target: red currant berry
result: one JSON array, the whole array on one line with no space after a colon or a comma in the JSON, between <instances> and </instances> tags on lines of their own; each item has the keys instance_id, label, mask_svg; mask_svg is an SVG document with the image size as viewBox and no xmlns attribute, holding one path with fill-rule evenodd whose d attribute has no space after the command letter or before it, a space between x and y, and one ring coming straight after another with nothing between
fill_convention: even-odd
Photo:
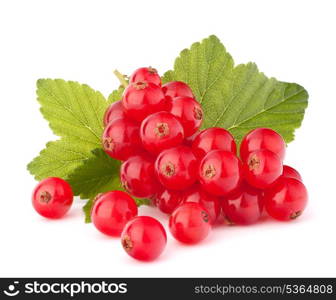
<instances>
[{"instance_id":1,"label":"red currant berry","mask_svg":"<svg viewBox=\"0 0 336 300\"><path fill-rule=\"evenodd\" d=\"M226 219L227 219L230 224L246 225L251 224L257 222L260 218L262 213L263 207L263 196L262 191L254 188L250 186L246 183L243 183L238 189L226 196L222 200L222 209Z\"/></svg>"},{"instance_id":2,"label":"red currant berry","mask_svg":"<svg viewBox=\"0 0 336 300\"><path fill-rule=\"evenodd\" d=\"M32 204L35 209L41 216L52 219L61 218L67 213L71 206L73 201L73 194L72 190L70 186L67 182L60 178L54 177L50 177L41 181L35 188L33 192L32 199Z\"/></svg>"},{"instance_id":3,"label":"red currant berry","mask_svg":"<svg viewBox=\"0 0 336 300\"><path fill-rule=\"evenodd\" d=\"M240 150L240 156L243 162L245 161L250 153L257 150L265 149L275 153L279 156L280 160L284 160L286 145L282 137L278 133L271 129L265 128L258 128L249 132L243 139L241 143Z\"/></svg>"},{"instance_id":4,"label":"red currant berry","mask_svg":"<svg viewBox=\"0 0 336 300\"><path fill-rule=\"evenodd\" d=\"M197 179L197 166L198 164L196 158L192 152L191 148L186 146L179 146L174 148L168 149L160 153L155 163L155 168L158 178L162 185L168 189L177 190L183 190L188 187L195 183Z\"/></svg>"},{"instance_id":5,"label":"red currant berry","mask_svg":"<svg viewBox=\"0 0 336 300\"><path fill-rule=\"evenodd\" d=\"M103 121L105 127L111 122L119 118L123 118L125 116L124 111L124 109L121 101L116 101L109 106L105 112L104 116Z\"/></svg>"},{"instance_id":6,"label":"red currant berry","mask_svg":"<svg viewBox=\"0 0 336 300\"><path fill-rule=\"evenodd\" d=\"M213 150L223 150L231 152L236 155L236 144L232 135L226 130L222 128L218 128L214 127L215 128L209 128L204 130L199 133L192 144L192 148L194 153L197 157L202 158L208 153Z\"/></svg>"},{"instance_id":7,"label":"red currant berry","mask_svg":"<svg viewBox=\"0 0 336 300\"><path fill-rule=\"evenodd\" d=\"M139 81L131 84L125 89L124 95L122 101L125 111L126 115L136 121L140 122L149 115L159 111L163 111L167 109L165 97L161 88L153 83L149 83L144 81Z\"/></svg>"},{"instance_id":8,"label":"red currant berry","mask_svg":"<svg viewBox=\"0 0 336 300\"><path fill-rule=\"evenodd\" d=\"M210 218L208 213L199 203L189 202L181 205L173 212L169 219L169 228L174 238L183 243L190 244L194 244L200 242L206 238L211 230Z\"/></svg>"},{"instance_id":9,"label":"red currant berry","mask_svg":"<svg viewBox=\"0 0 336 300\"><path fill-rule=\"evenodd\" d=\"M134 83L140 81L145 81L149 83L152 83L156 85L161 86L161 79L156 69L151 67L144 67L136 70L130 77L130 83Z\"/></svg>"},{"instance_id":10,"label":"red currant berry","mask_svg":"<svg viewBox=\"0 0 336 300\"><path fill-rule=\"evenodd\" d=\"M181 202L182 200L183 192L180 191L176 191L164 189L156 195L156 199L155 201L156 205L162 212L167 214L171 214Z\"/></svg>"},{"instance_id":11,"label":"red currant berry","mask_svg":"<svg viewBox=\"0 0 336 300\"><path fill-rule=\"evenodd\" d=\"M280 177L276 183L266 190L264 195L265 207L266 210L269 215L274 218L282 221L286 221L295 219L301 215L306 206L308 199L308 194L306 189L303 183L297 179L285 177Z\"/></svg>"},{"instance_id":12,"label":"red currant berry","mask_svg":"<svg viewBox=\"0 0 336 300\"><path fill-rule=\"evenodd\" d=\"M163 91L166 97L171 99L178 97L189 97L193 98L194 96L189 86L183 82L179 81L174 81L166 83L162 87Z\"/></svg>"},{"instance_id":13,"label":"red currant berry","mask_svg":"<svg viewBox=\"0 0 336 300\"><path fill-rule=\"evenodd\" d=\"M124 118L120 118L115 120L108 124L103 133L102 141L103 147L106 153L110 156L115 159L122 160L127 160L129 157L140 153L142 144L139 134L140 128L138 124L131 120Z\"/></svg>"},{"instance_id":14,"label":"red currant berry","mask_svg":"<svg viewBox=\"0 0 336 300\"><path fill-rule=\"evenodd\" d=\"M280 159L276 154L268 150L264 149L252 152L247 156L246 161L243 166L245 178L249 184L256 188L263 189L267 188L279 178L283 171L282 161Z\"/></svg>"},{"instance_id":15,"label":"red currant berry","mask_svg":"<svg viewBox=\"0 0 336 300\"><path fill-rule=\"evenodd\" d=\"M185 203L193 202L194 203L198 203L203 207L205 208L209 215L211 225L212 224L214 224L218 218L218 217L220 213L220 205L219 198L215 196L209 194L204 191L200 186L201 185L195 185L183 193L182 202Z\"/></svg>"},{"instance_id":16,"label":"red currant berry","mask_svg":"<svg viewBox=\"0 0 336 300\"><path fill-rule=\"evenodd\" d=\"M181 144L183 140L184 136L183 128L181 124L176 117L171 114L167 112L162 111L149 116L141 122L140 134L143 146L145 149L153 154L157 154L163 151L163 150L177 146Z\"/></svg>"},{"instance_id":17,"label":"red currant berry","mask_svg":"<svg viewBox=\"0 0 336 300\"><path fill-rule=\"evenodd\" d=\"M285 165L283 165L283 170L282 177L287 177L296 179L300 181L302 181L302 178L299 172L295 169L289 166Z\"/></svg>"},{"instance_id":18,"label":"red currant berry","mask_svg":"<svg viewBox=\"0 0 336 300\"><path fill-rule=\"evenodd\" d=\"M122 164L120 171L120 177L122 184L127 191L131 194L136 197L143 198L148 198L153 196L158 192L160 187L159 183L156 178L154 167L154 160L147 154L143 153L143 154L131 157Z\"/></svg>"},{"instance_id":19,"label":"red currant berry","mask_svg":"<svg viewBox=\"0 0 336 300\"><path fill-rule=\"evenodd\" d=\"M114 236L120 236L123 229L127 222L137 215L137 206L135 202L127 193L120 191L111 191L99 195L94 202L91 213L91 219L96 228L101 232L107 235Z\"/></svg>"},{"instance_id":20,"label":"red currant berry","mask_svg":"<svg viewBox=\"0 0 336 300\"><path fill-rule=\"evenodd\" d=\"M126 225L121 236L121 242L124 249L130 256L136 259L144 261L150 261L155 259L161 255L164 250L166 245L167 239L166 233L164 228L160 222L153 218L148 216L139 216L134 218L129 222Z\"/></svg>"},{"instance_id":21,"label":"red currant berry","mask_svg":"<svg viewBox=\"0 0 336 300\"><path fill-rule=\"evenodd\" d=\"M203 111L200 104L194 98L188 97L178 97L173 99L171 106L169 110L172 114L178 118L182 125L184 129L184 134L186 138L194 134L200 127L203 120Z\"/></svg>"},{"instance_id":22,"label":"red currant berry","mask_svg":"<svg viewBox=\"0 0 336 300\"><path fill-rule=\"evenodd\" d=\"M226 151L222 150L214 150L205 155L200 164L199 169L199 179L203 189L209 193L215 195L219 196L223 196L231 192L239 186L241 182L242 178L242 165L239 159L231 152Z\"/></svg>"}]
</instances>

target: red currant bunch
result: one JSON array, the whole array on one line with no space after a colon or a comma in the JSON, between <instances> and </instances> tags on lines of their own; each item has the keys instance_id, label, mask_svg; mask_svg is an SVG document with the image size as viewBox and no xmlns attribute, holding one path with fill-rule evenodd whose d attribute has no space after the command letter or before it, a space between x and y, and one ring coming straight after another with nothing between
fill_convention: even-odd
<instances>
[{"instance_id":1,"label":"red currant bunch","mask_svg":"<svg viewBox=\"0 0 336 300\"><path fill-rule=\"evenodd\" d=\"M129 85L125 90L121 100L111 105L107 110L104 117L105 130L103 136L103 145L106 152L112 157L123 161L120 173L121 182L126 191L135 197L151 199L151 203L164 213L170 215L169 228L173 236L182 243L195 244L205 239L214 225L218 225L221 215L229 224L246 225L255 223L266 213L270 216L279 220L291 220L299 216L304 209L307 201L307 193L299 173L293 168L283 165L287 145L281 135L269 128L256 128L244 136L239 147L232 134L224 128L217 127L209 128L199 131L204 117L202 107L195 97L191 87L179 80L162 84L161 79L156 70L152 68L139 68L130 76ZM136 242L131 242L129 233L123 240L123 246L127 253L136 258L145 259L134 253ZM144 222L137 221L138 225L144 230ZM134 250L129 249L134 243Z\"/></svg>"},{"instance_id":2,"label":"red currant bunch","mask_svg":"<svg viewBox=\"0 0 336 300\"><path fill-rule=\"evenodd\" d=\"M219 220L224 218L230 225L248 225L258 222L262 216L268 215L276 220L287 221L295 219L301 215L307 204L308 195L300 174L293 168L283 164L287 144L279 133L269 128L256 128L245 135L239 145L231 133L223 128L216 127L200 130L204 115L201 105L196 99L191 88L185 82L175 81L163 84L155 68L138 68L129 78L129 83L120 100L111 104L106 110L103 121L102 147L109 156L121 161L120 176L121 184L125 191L111 191L98 195L94 201L91 212L91 218L94 225L100 232L112 236L120 236L123 249L132 257L139 260L148 261L155 259L164 251L167 240L166 231L159 221L149 216L138 216L138 209L134 197L147 199L162 212L169 215L169 230L174 238L183 244L195 244L205 240L211 231L212 227L220 224ZM39 183L33 194L33 204L38 213L48 218L61 218L69 209L73 200L73 196L70 185L60 178L47 178Z\"/></svg>"}]
</instances>

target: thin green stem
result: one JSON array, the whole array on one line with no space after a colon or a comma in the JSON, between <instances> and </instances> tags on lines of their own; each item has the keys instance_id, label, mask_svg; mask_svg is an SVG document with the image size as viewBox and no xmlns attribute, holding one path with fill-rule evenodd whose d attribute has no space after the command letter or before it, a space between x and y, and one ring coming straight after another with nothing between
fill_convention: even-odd
<instances>
[{"instance_id":1,"label":"thin green stem","mask_svg":"<svg viewBox=\"0 0 336 300\"><path fill-rule=\"evenodd\" d=\"M120 81L121 87L122 85L125 89L128 85L128 82L127 77L128 76L124 75L117 70L116 71L115 69L114 74L118 79Z\"/></svg>"}]
</instances>

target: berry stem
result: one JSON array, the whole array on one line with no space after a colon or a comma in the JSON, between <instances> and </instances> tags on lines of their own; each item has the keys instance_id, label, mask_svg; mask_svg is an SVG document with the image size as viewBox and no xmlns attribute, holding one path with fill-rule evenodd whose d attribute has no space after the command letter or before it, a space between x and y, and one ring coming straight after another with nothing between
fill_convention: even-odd
<instances>
[{"instance_id":1,"label":"berry stem","mask_svg":"<svg viewBox=\"0 0 336 300\"><path fill-rule=\"evenodd\" d=\"M118 79L122 87L123 86L125 89L128 85L128 82L127 77L128 76L124 75L117 70L113 70L115 71L113 72L114 74Z\"/></svg>"}]
</instances>

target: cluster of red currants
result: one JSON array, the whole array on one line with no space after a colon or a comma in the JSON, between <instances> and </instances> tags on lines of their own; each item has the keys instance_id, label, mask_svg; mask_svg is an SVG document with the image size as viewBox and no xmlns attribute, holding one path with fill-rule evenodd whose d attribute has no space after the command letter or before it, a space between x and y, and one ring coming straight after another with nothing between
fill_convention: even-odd
<instances>
[{"instance_id":1,"label":"cluster of red currants","mask_svg":"<svg viewBox=\"0 0 336 300\"><path fill-rule=\"evenodd\" d=\"M102 139L103 149L113 158L123 161L120 171L120 177L123 187L130 194L120 191L113 191L98 195L95 200L91 214L92 221L98 230L109 235L121 237L123 247L128 254L140 260L152 260L159 256L165 248L167 237L163 226L156 219L146 216L138 216L137 206L131 196L150 199L161 211L170 215L169 222L170 232L178 241L189 244L195 244L206 238L214 224L223 216L229 224L252 224L260 219L264 211L273 218L284 221L297 218L305 208L307 201L307 192L300 175L296 170L282 164L286 146L282 137L272 129L260 128L250 131L243 139L240 146L240 159L237 155L237 147L234 139L228 131L222 128L210 128L199 131L203 118L203 112L199 103L195 99L189 86L182 82L176 81L161 85L161 79L154 68L140 68L133 73L121 100L112 104L107 110L104 117L105 128ZM49 203L47 197L40 188L33 201L40 203Z\"/></svg>"}]
</instances>

